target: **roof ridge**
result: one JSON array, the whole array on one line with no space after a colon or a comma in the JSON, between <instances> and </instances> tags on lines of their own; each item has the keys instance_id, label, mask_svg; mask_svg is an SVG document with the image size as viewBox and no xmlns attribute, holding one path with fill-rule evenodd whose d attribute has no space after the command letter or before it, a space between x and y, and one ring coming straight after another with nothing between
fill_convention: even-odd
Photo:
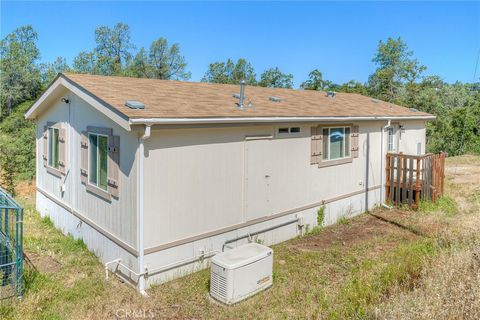
<instances>
[{"instance_id":1,"label":"roof ridge","mask_svg":"<svg viewBox=\"0 0 480 320\"><path fill-rule=\"evenodd\" d=\"M196 81L186 81L182 80L166 79L148 78L128 76L110 75L101 75L85 73L75 72L61 72L61 74L69 78L72 76L74 77L77 76L106 79L111 78L126 80L126 79L134 81L143 81L162 82L175 83L195 85L214 86L235 87L239 87L239 84L221 83L212 82ZM257 85L245 84L249 88L261 88L266 90L279 91L287 91L317 93L321 93L326 94L327 90L312 90L297 88L285 88L265 87ZM335 92L342 95L352 95L354 94L366 97L368 97L357 93Z\"/></svg>"}]
</instances>

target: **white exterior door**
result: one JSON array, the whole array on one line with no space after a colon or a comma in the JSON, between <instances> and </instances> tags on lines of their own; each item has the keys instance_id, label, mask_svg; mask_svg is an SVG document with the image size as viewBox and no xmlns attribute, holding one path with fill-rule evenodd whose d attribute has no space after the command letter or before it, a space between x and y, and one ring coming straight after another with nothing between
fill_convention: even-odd
<instances>
[{"instance_id":1,"label":"white exterior door","mask_svg":"<svg viewBox=\"0 0 480 320\"><path fill-rule=\"evenodd\" d=\"M256 139L254 140L246 140L245 145L245 182L244 186L245 198L245 220L248 221L272 214L271 197L271 184L273 183L272 166L274 162L272 148L271 149L272 140L268 139Z\"/></svg>"}]
</instances>

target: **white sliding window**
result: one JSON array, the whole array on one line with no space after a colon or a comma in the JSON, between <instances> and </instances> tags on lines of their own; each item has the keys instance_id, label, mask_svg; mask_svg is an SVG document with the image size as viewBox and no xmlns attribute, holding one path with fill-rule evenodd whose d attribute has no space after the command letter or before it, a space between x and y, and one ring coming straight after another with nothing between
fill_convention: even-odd
<instances>
[{"instance_id":1,"label":"white sliding window","mask_svg":"<svg viewBox=\"0 0 480 320\"><path fill-rule=\"evenodd\" d=\"M387 150L390 152L395 152L395 136L394 129L393 127L389 127L387 128L388 132L388 141L387 139L388 146Z\"/></svg>"},{"instance_id":2,"label":"white sliding window","mask_svg":"<svg viewBox=\"0 0 480 320\"><path fill-rule=\"evenodd\" d=\"M108 136L93 133L89 133L89 161L89 183L102 189L107 191L108 153Z\"/></svg>"},{"instance_id":3,"label":"white sliding window","mask_svg":"<svg viewBox=\"0 0 480 320\"><path fill-rule=\"evenodd\" d=\"M323 128L323 134L324 138L323 147L323 160L334 160L348 158L350 157L351 144L350 140L351 134L351 127L332 127L330 128Z\"/></svg>"},{"instance_id":4,"label":"white sliding window","mask_svg":"<svg viewBox=\"0 0 480 320\"><path fill-rule=\"evenodd\" d=\"M48 165L52 168L58 169L59 167L59 129L57 128L49 127L48 130Z\"/></svg>"}]
</instances>

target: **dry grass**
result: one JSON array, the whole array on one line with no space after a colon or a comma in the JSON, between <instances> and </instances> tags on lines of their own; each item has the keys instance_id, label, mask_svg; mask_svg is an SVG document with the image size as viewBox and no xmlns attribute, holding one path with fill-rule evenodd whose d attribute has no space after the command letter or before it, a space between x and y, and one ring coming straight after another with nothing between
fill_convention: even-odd
<instances>
[{"instance_id":1,"label":"dry grass","mask_svg":"<svg viewBox=\"0 0 480 320\"><path fill-rule=\"evenodd\" d=\"M424 204L419 211L400 210L396 211L376 210L375 214L402 227L368 215L357 216L347 223L330 227L313 234L274 246L274 287L232 307L226 307L211 301L208 295L209 271L205 270L150 289L150 298L142 298L131 288L117 280L105 281L102 266L80 241L75 241L55 230L48 220L42 220L32 208L32 198L28 198L25 228L25 250L35 254L58 262L58 269L54 273L47 271L28 274L28 290L22 302L0 302L0 319L114 319L132 311L139 318L152 316L157 319L170 318L178 319L323 318L335 319L360 318L425 319L480 318L480 269L474 253L480 252L478 231L480 226L480 157L468 157L448 159L448 176L446 190L449 197L434 205ZM452 171L455 166L462 167L462 171Z\"/></svg>"},{"instance_id":2,"label":"dry grass","mask_svg":"<svg viewBox=\"0 0 480 320\"><path fill-rule=\"evenodd\" d=\"M449 195L455 199L459 206L455 218L445 222L436 239L444 248L434 260L424 264L419 281L412 290L406 290L400 286L392 287L392 295L377 307L375 309L372 315L380 318L393 319L480 319L480 232L480 169L480 158L473 156L463 156L465 157L449 158L447 164L447 188Z\"/></svg>"}]
</instances>

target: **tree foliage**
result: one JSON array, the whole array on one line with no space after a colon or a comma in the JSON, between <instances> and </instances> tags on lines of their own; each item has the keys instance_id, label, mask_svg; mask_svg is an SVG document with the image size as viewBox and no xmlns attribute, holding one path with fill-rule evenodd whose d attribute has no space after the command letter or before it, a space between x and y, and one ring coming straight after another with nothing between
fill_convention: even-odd
<instances>
[{"instance_id":1,"label":"tree foliage","mask_svg":"<svg viewBox=\"0 0 480 320\"><path fill-rule=\"evenodd\" d=\"M13 112L0 122L0 173L3 181L3 185L12 193L16 180L26 180L33 179L35 172L35 123L24 118L25 111L29 108L33 101L25 101L16 107Z\"/></svg>"},{"instance_id":2,"label":"tree foliage","mask_svg":"<svg viewBox=\"0 0 480 320\"><path fill-rule=\"evenodd\" d=\"M130 39L130 30L129 26L123 23L118 23L112 28L105 26L100 26L95 29L95 38L96 46L92 52L81 52L74 60L74 69L79 72L104 75L123 75L126 68L132 58L132 50L135 48Z\"/></svg>"},{"instance_id":3,"label":"tree foliage","mask_svg":"<svg viewBox=\"0 0 480 320\"><path fill-rule=\"evenodd\" d=\"M368 95L368 88L363 84L359 82L354 80L351 80L341 85L336 87L336 91L350 93L355 93L364 95Z\"/></svg>"},{"instance_id":4,"label":"tree foliage","mask_svg":"<svg viewBox=\"0 0 480 320\"><path fill-rule=\"evenodd\" d=\"M153 41L148 51L143 48L138 52L129 67L128 73L132 76L159 79L188 80L191 75L186 69L187 64L184 56L180 54L180 48L178 43L175 43L171 46L169 46L167 40L164 38L160 38L154 41Z\"/></svg>"},{"instance_id":5,"label":"tree foliage","mask_svg":"<svg viewBox=\"0 0 480 320\"><path fill-rule=\"evenodd\" d=\"M323 90L329 90L337 87L336 86L332 81L331 81L323 79L323 77L322 73L319 69L315 69L309 73L308 78L307 80L301 83L300 87L306 90L314 90L318 91Z\"/></svg>"},{"instance_id":6,"label":"tree foliage","mask_svg":"<svg viewBox=\"0 0 480 320\"><path fill-rule=\"evenodd\" d=\"M16 29L0 41L0 89L1 93L0 100L0 118L11 113L14 107L25 100L32 99L38 95L41 89L40 71L36 63L40 56L37 46L38 35L30 25L26 25Z\"/></svg>"},{"instance_id":7,"label":"tree foliage","mask_svg":"<svg viewBox=\"0 0 480 320\"><path fill-rule=\"evenodd\" d=\"M208 70L202 79L203 82L221 83L230 84L238 84L241 80L245 80L246 83L250 85L257 85L256 76L253 66L246 59L240 58L235 64L230 58L225 62L215 62L210 64Z\"/></svg>"},{"instance_id":8,"label":"tree foliage","mask_svg":"<svg viewBox=\"0 0 480 320\"><path fill-rule=\"evenodd\" d=\"M40 66L41 70L41 81L44 87L48 86L53 79L59 74L57 73L68 72L72 70L70 68L64 57L57 57L57 58L54 62L50 63L41 64Z\"/></svg>"},{"instance_id":9,"label":"tree foliage","mask_svg":"<svg viewBox=\"0 0 480 320\"><path fill-rule=\"evenodd\" d=\"M434 114L438 118L433 122L429 122L427 126L427 148L429 152L447 151L449 155L458 155L467 152L480 153L480 91L471 85L459 83L449 84L443 82L437 77L429 77L424 79L421 83L415 85L415 90L416 94L407 105L416 109Z\"/></svg>"},{"instance_id":10,"label":"tree foliage","mask_svg":"<svg viewBox=\"0 0 480 320\"><path fill-rule=\"evenodd\" d=\"M259 80L258 85L263 87L280 88L293 88L293 75L284 73L277 67L265 70L261 75Z\"/></svg>"},{"instance_id":11,"label":"tree foliage","mask_svg":"<svg viewBox=\"0 0 480 320\"><path fill-rule=\"evenodd\" d=\"M82 51L74 58L73 63L73 67L74 71L81 73L98 74L100 73L98 69L97 61L97 57L95 53L96 52L90 52Z\"/></svg>"},{"instance_id":12,"label":"tree foliage","mask_svg":"<svg viewBox=\"0 0 480 320\"><path fill-rule=\"evenodd\" d=\"M409 50L407 44L400 38L394 39L389 37L386 42L380 41L378 45L377 52L372 60L378 67L374 73L369 78L369 88L371 93L384 101L393 102L398 102L397 99L403 92L406 83L409 85L413 84L420 76L422 72L426 70L426 67L420 64L417 59L412 59L413 52Z\"/></svg>"}]
</instances>

